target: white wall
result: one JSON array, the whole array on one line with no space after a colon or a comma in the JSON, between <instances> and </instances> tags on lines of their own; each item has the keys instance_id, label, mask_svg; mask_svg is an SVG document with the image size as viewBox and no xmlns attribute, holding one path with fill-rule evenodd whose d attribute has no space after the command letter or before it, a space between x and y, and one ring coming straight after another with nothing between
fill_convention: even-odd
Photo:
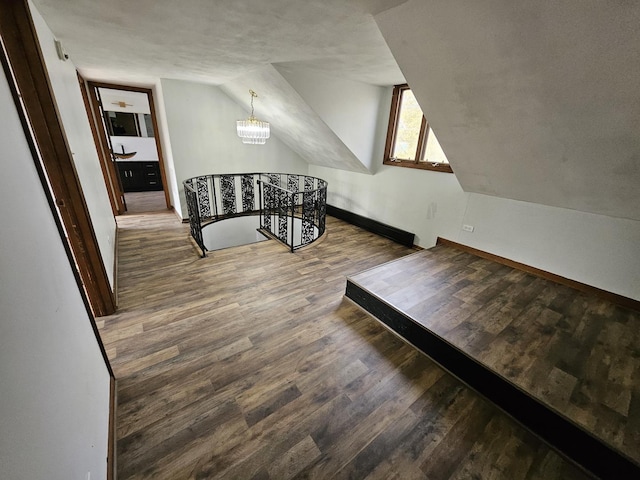
<instances>
[{"instance_id":1,"label":"white wall","mask_svg":"<svg viewBox=\"0 0 640 480\"><path fill-rule=\"evenodd\" d=\"M98 243L100 252L110 283L114 286L113 271L115 256L115 232L116 226L98 158L76 73L76 69L71 60L64 62L58 58L54 42L55 38L42 17L30 2L31 11L56 101L70 149L73 155L74 164L79 177Z\"/></svg>"},{"instance_id":2,"label":"white wall","mask_svg":"<svg viewBox=\"0 0 640 480\"><path fill-rule=\"evenodd\" d=\"M0 478L16 480L49 479L53 480L86 479L89 471L93 480L100 480L106 477L109 400L109 376L90 324L89 316L83 302L26 142L4 75L0 75L0 108L3 113L0 134L0 155L3 159L3 173L0 177L0 217L4 221L0 233L0 446Z\"/></svg>"},{"instance_id":3,"label":"white wall","mask_svg":"<svg viewBox=\"0 0 640 480\"><path fill-rule=\"evenodd\" d=\"M377 158L374 154L375 137L378 114L381 104L386 102L386 92L385 88L354 81L334 78L303 70L290 67L278 67L277 69L307 103L371 172L377 167Z\"/></svg>"},{"instance_id":4,"label":"white wall","mask_svg":"<svg viewBox=\"0 0 640 480\"><path fill-rule=\"evenodd\" d=\"M332 205L379 221L416 234L415 244L425 247L433 246L438 236L454 239L462 222L467 195L463 192L454 175L444 173L382 165L376 174L372 175L361 174L311 165L310 174L328 181L328 203Z\"/></svg>"},{"instance_id":5,"label":"white wall","mask_svg":"<svg viewBox=\"0 0 640 480\"><path fill-rule=\"evenodd\" d=\"M460 227L465 208L467 196L462 190L455 176L447 173L382 165L393 89L389 87L382 90L380 101L375 102L378 108L375 120L375 134L371 139L371 149L373 156L372 175L361 174L311 165L309 171L310 175L322 178L328 182L328 204L356 213L411 232L416 234L415 243L426 248L434 245L438 236L449 238L456 236ZM446 158L434 135L429 135L427 149L431 160L443 162ZM325 107L330 110L339 111L342 99L335 99L333 107ZM323 89L320 83L315 83L315 89Z\"/></svg>"},{"instance_id":6,"label":"white wall","mask_svg":"<svg viewBox=\"0 0 640 480\"><path fill-rule=\"evenodd\" d=\"M180 197L180 192L182 188L178 183L168 126L163 89L159 79L152 89L156 114L156 118L160 145L162 149L162 153L165 166L165 173L168 185L164 188L168 189L171 204L179 216L186 217L182 212L182 201Z\"/></svg>"},{"instance_id":7,"label":"white wall","mask_svg":"<svg viewBox=\"0 0 640 480\"><path fill-rule=\"evenodd\" d=\"M640 300L640 222L612 217L477 194L471 194L464 218L463 223L475 227L472 233L460 230L456 241L597 287L628 297Z\"/></svg>"},{"instance_id":8,"label":"white wall","mask_svg":"<svg viewBox=\"0 0 640 480\"><path fill-rule=\"evenodd\" d=\"M328 180L328 203L416 234L415 244L427 248L435 244L437 237L443 237L575 280L635 299L640 299L640 256L637 249L640 244L640 222L478 194L465 193L454 175L443 173L381 165L389 112L388 104L381 102L377 132L373 151L378 152L379 169L373 176L311 165L308 174ZM462 224L472 225L475 231L471 233L462 230ZM435 142L432 147L436 155L445 155Z\"/></svg>"},{"instance_id":9,"label":"white wall","mask_svg":"<svg viewBox=\"0 0 640 480\"><path fill-rule=\"evenodd\" d=\"M305 70L288 67L278 67L278 70L308 104L370 171L375 172L379 169L384 152L384 145L379 142L380 135L386 135L393 88L375 86L359 82L322 75ZM430 130L425 148L425 158L432 162L447 163L447 159L433 131Z\"/></svg>"},{"instance_id":10,"label":"white wall","mask_svg":"<svg viewBox=\"0 0 640 480\"><path fill-rule=\"evenodd\" d=\"M328 180L328 203L416 234L416 244L426 248L433 246L438 236L464 244L640 301L640 222L635 221L483 195L464 193L453 175L383 165L374 176L310 165L310 174ZM462 224L474 226L474 232L470 233L462 230Z\"/></svg>"},{"instance_id":11,"label":"white wall","mask_svg":"<svg viewBox=\"0 0 640 480\"><path fill-rule=\"evenodd\" d=\"M149 137L119 136L111 136L111 140L114 152L121 153L123 145L126 153L137 152L134 156L129 159L118 159L118 161L158 161L158 155L156 145L155 138Z\"/></svg>"},{"instance_id":12,"label":"white wall","mask_svg":"<svg viewBox=\"0 0 640 480\"><path fill-rule=\"evenodd\" d=\"M187 216L182 181L195 176L214 173L269 172L280 172L306 174L308 170L308 164L292 151L273 134L265 145L245 145L236 134L236 121L247 117L247 112L217 87L210 85L174 80L161 79L161 85L173 161L180 192L183 218Z\"/></svg>"}]
</instances>

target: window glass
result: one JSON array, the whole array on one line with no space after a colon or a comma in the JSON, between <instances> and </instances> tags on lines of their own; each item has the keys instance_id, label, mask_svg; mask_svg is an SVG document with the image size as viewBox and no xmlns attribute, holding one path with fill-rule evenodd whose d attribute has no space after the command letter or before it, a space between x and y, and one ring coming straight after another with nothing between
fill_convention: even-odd
<instances>
[{"instance_id":1,"label":"window glass","mask_svg":"<svg viewBox=\"0 0 640 480\"><path fill-rule=\"evenodd\" d=\"M438 141L433 134L414 94L407 84L394 86L392 102L383 163L387 165L416 168L452 173L451 167L442 153L434 154L436 149L440 153Z\"/></svg>"},{"instance_id":2,"label":"window glass","mask_svg":"<svg viewBox=\"0 0 640 480\"><path fill-rule=\"evenodd\" d=\"M393 152L392 156L399 159L415 160L419 140L423 114L411 90L403 90L400 102L398 121Z\"/></svg>"}]
</instances>

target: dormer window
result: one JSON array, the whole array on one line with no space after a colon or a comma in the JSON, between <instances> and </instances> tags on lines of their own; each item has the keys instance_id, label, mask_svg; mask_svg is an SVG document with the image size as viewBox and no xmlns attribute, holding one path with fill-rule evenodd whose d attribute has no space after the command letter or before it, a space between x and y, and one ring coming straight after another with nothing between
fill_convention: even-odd
<instances>
[{"instance_id":1,"label":"dormer window","mask_svg":"<svg viewBox=\"0 0 640 480\"><path fill-rule=\"evenodd\" d=\"M417 168L452 173L452 169L446 160L439 157L437 161L430 160L427 151L427 144L430 134L430 129L427 121L413 93L407 84L394 86L390 116L383 164L390 165ZM434 136L432 141L437 142Z\"/></svg>"}]
</instances>

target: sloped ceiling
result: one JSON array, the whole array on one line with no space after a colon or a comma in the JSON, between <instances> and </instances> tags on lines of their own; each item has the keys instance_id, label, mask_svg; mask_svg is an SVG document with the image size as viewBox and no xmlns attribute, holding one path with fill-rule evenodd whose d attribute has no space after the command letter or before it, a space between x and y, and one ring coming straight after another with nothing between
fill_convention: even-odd
<instances>
[{"instance_id":1,"label":"sloped ceiling","mask_svg":"<svg viewBox=\"0 0 640 480\"><path fill-rule=\"evenodd\" d=\"M220 86L233 98L249 110L249 87L259 92L259 117L270 122L275 134L309 163L358 172L369 172L371 158L358 158L277 72L274 65L330 75L335 78L381 86L402 83L404 79L370 12L379 9L380 0L222 0L208 2L197 0L112 0L108 2L89 0L33 0L36 6L85 78L124 84L151 86L161 78L193 81Z\"/></svg>"},{"instance_id":2,"label":"sloped ceiling","mask_svg":"<svg viewBox=\"0 0 640 480\"><path fill-rule=\"evenodd\" d=\"M463 188L468 191L608 215L640 220L640 35L640 2L581 0L542 2L503 0L472 2L464 0L412 0L375 16L380 29L432 126Z\"/></svg>"},{"instance_id":3,"label":"sloped ceiling","mask_svg":"<svg viewBox=\"0 0 640 480\"><path fill-rule=\"evenodd\" d=\"M254 100L255 114L261 120L268 121L277 137L309 163L318 165L363 173L368 173L368 169L345 145L341 139L331 130L272 65L268 65L246 74L239 78L220 86L222 90L250 111L250 99L249 90L252 89L260 95Z\"/></svg>"},{"instance_id":4,"label":"sloped ceiling","mask_svg":"<svg viewBox=\"0 0 640 480\"><path fill-rule=\"evenodd\" d=\"M402 76L371 14L371 10L378 10L380 0L179 0L108 0L33 0L49 27L67 49L74 63L85 75L106 80L138 83L153 82L158 78L178 79L221 85L266 64L298 64L354 80L379 85L391 85L402 80Z\"/></svg>"},{"instance_id":5,"label":"sloped ceiling","mask_svg":"<svg viewBox=\"0 0 640 480\"><path fill-rule=\"evenodd\" d=\"M88 78L132 84L152 84L159 78L180 79L220 85L248 109L248 87L260 91L259 115L271 122L275 132L311 163L330 164L319 152L322 142L334 149L335 135L312 142L308 132L293 129L288 114L306 112L298 97L286 88L271 67L297 68L374 85L386 86L409 81L463 187L467 191L640 220L640 90L637 85L640 74L640 1L564 0L560 2L533 2L526 0L492 0L477 2L462 0L220 0L214 2L159 0L33 0L55 35L62 41L73 61ZM347 161L332 160L342 168L362 171L342 147L336 147ZM248 85L242 81L256 71L265 83ZM313 131L326 133L324 126L316 125Z\"/></svg>"}]
</instances>

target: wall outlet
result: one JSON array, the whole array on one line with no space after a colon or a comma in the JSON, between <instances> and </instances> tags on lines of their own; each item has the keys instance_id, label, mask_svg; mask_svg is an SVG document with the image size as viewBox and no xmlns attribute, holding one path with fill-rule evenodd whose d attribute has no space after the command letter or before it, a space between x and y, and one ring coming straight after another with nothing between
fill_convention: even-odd
<instances>
[{"instance_id":1,"label":"wall outlet","mask_svg":"<svg viewBox=\"0 0 640 480\"><path fill-rule=\"evenodd\" d=\"M470 225L466 225L466 224L462 226L463 231L472 232L474 231L474 227Z\"/></svg>"}]
</instances>

